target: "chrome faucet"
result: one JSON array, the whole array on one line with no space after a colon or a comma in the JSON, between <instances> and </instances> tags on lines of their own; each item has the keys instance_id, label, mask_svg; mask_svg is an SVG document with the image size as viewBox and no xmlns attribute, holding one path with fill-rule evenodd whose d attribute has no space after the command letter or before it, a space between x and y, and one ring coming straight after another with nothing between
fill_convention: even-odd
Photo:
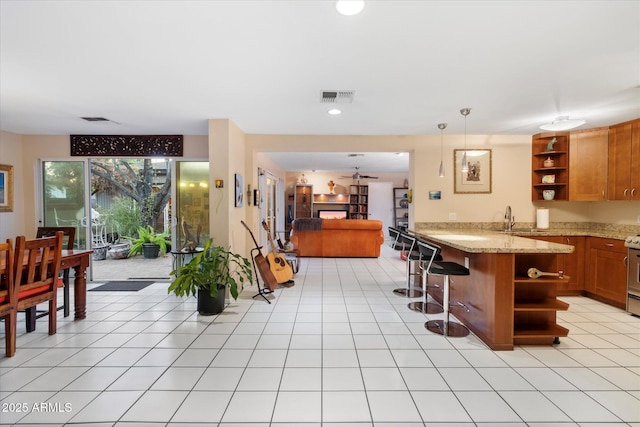
<instances>
[{"instance_id":1,"label":"chrome faucet","mask_svg":"<svg viewBox=\"0 0 640 427\"><path fill-rule=\"evenodd\" d=\"M512 231L512 228L515 224L515 218L516 217L512 216L512 211L511 206L508 205L506 209L505 216L504 215L505 227L505 231Z\"/></svg>"}]
</instances>

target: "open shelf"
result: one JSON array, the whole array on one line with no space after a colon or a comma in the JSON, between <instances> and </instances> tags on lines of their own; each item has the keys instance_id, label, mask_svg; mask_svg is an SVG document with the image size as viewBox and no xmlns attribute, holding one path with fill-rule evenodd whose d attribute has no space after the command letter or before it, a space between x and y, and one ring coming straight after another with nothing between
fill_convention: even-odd
<instances>
[{"instance_id":1,"label":"open shelf","mask_svg":"<svg viewBox=\"0 0 640 427\"><path fill-rule=\"evenodd\" d=\"M551 324L547 325L519 325L514 331L514 339L525 338L543 338L566 337L569 331L568 329L556 324Z\"/></svg>"},{"instance_id":2,"label":"open shelf","mask_svg":"<svg viewBox=\"0 0 640 427\"><path fill-rule=\"evenodd\" d=\"M514 311L565 311L569 309L569 304L554 298L547 298L542 300L538 299L524 300L520 300L514 304Z\"/></svg>"},{"instance_id":3,"label":"open shelf","mask_svg":"<svg viewBox=\"0 0 640 427\"><path fill-rule=\"evenodd\" d=\"M551 200L568 200L568 189L569 175L568 171L569 163L569 132L550 132L534 135L532 138L532 201L541 201L545 200L543 193L544 190L555 190ZM555 183L542 183L546 175L553 175L555 179ZM553 150L549 150L551 141L553 141Z\"/></svg>"}]
</instances>

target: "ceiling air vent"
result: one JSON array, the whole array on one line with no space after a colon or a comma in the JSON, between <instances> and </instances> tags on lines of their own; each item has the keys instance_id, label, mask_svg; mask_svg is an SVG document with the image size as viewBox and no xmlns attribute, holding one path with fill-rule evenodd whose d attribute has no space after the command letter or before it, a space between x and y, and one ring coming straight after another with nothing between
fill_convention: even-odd
<instances>
[{"instance_id":1,"label":"ceiling air vent","mask_svg":"<svg viewBox=\"0 0 640 427\"><path fill-rule=\"evenodd\" d=\"M103 117L80 117L84 120L91 122L99 122L103 121L107 122L111 120L108 119Z\"/></svg>"},{"instance_id":2,"label":"ceiling air vent","mask_svg":"<svg viewBox=\"0 0 640 427\"><path fill-rule=\"evenodd\" d=\"M356 91L321 91L321 103L351 103L353 100Z\"/></svg>"}]
</instances>

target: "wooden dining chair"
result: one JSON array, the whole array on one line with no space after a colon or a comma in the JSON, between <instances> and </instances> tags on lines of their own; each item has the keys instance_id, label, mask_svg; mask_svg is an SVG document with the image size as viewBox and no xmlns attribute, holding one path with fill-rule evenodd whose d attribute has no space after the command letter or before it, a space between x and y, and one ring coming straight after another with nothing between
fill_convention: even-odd
<instances>
[{"instance_id":1,"label":"wooden dining chair","mask_svg":"<svg viewBox=\"0 0 640 427\"><path fill-rule=\"evenodd\" d=\"M30 317L31 310L26 310L48 301L49 336L56 333L57 317L58 274L60 269L61 255L64 234L59 230L54 237L50 237L31 240L27 240L24 236L18 236L16 240L15 255L15 270L14 279L15 285L14 289L17 294L17 311L25 310L26 316ZM28 319L34 322L35 319Z\"/></svg>"},{"instance_id":2,"label":"wooden dining chair","mask_svg":"<svg viewBox=\"0 0 640 427\"><path fill-rule=\"evenodd\" d=\"M62 243L64 248L65 246L67 250L74 250L76 227L37 227L36 238L51 237L55 236L56 232L61 231L64 233L64 237L66 241L66 244ZM70 268L62 269L63 295L63 304L57 307L57 310L63 310L64 317L68 317L70 313L70 288L69 286ZM46 316L48 312L44 311L36 314L36 318Z\"/></svg>"},{"instance_id":3,"label":"wooden dining chair","mask_svg":"<svg viewBox=\"0 0 640 427\"><path fill-rule=\"evenodd\" d=\"M4 319L5 329L5 349L7 357L11 357L15 354L16 342L16 330L15 332L17 314L16 305L16 298L14 292L14 262L13 243L11 239L7 239L6 243L0 243L0 318Z\"/></svg>"}]
</instances>

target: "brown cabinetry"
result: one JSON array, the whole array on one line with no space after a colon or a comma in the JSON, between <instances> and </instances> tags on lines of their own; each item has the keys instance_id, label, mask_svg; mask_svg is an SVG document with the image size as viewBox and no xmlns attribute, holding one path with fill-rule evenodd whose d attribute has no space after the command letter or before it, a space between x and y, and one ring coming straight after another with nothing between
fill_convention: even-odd
<instances>
[{"instance_id":1,"label":"brown cabinetry","mask_svg":"<svg viewBox=\"0 0 640 427\"><path fill-rule=\"evenodd\" d=\"M640 200L640 119L632 121L623 123L610 127L609 135L608 186L608 200Z\"/></svg>"},{"instance_id":2,"label":"brown cabinetry","mask_svg":"<svg viewBox=\"0 0 640 427\"><path fill-rule=\"evenodd\" d=\"M551 271L558 263L557 255L546 254L542 255L522 254L524 255L516 255L515 266L514 295L514 309L513 344L550 344L557 341L559 337L564 337L568 335L569 330L557 324L556 313L568 309L568 304L556 298L558 288L566 285L567 279L550 276L545 276L535 279L529 278L527 272L529 268L534 267L544 271Z\"/></svg>"},{"instance_id":3,"label":"brown cabinetry","mask_svg":"<svg viewBox=\"0 0 640 427\"><path fill-rule=\"evenodd\" d=\"M557 293L562 296L573 295L581 295L585 288L584 278L585 276L585 236L533 236L534 239L574 246L574 252L569 254L560 254L556 255L556 263L551 271L556 272L563 271L564 275L570 277L565 281L558 282Z\"/></svg>"},{"instance_id":4,"label":"brown cabinetry","mask_svg":"<svg viewBox=\"0 0 640 427\"><path fill-rule=\"evenodd\" d=\"M593 298L610 304L620 308L624 309L626 305L627 290L626 283L626 275L627 251L623 241L605 238L588 237L586 245L587 276L585 286L587 295Z\"/></svg>"},{"instance_id":5,"label":"brown cabinetry","mask_svg":"<svg viewBox=\"0 0 640 427\"><path fill-rule=\"evenodd\" d=\"M308 218L312 217L313 207L312 185L301 185L299 184L295 186L294 199L294 219L303 218Z\"/></svg>"},{"instance_id":6,"label":"brown cabinetry","mask_svg":"<svg viewBox=\"0 0 640 427\"><path fill-rule=\"evenodd\" d=\"M532 201L551 200L569 200L569 174L568 170L569 162L569 132L550 132L534 135L532 138ZM544 194L548 194L546 200ZM550 190L545 193L544 190Z\"/></svg>"},{"instance_id":7,"label":"brown cabinetry","mask_svg":"<svg viewBox=\"0 0 640 427\"><path fill-rule=\"evenodd\" d=\"M570 132L569 185L569 200L576 201L599 201L607 199L607 180L608 158L609 128L597 128Z\"/></svg>"}]
</instances>

